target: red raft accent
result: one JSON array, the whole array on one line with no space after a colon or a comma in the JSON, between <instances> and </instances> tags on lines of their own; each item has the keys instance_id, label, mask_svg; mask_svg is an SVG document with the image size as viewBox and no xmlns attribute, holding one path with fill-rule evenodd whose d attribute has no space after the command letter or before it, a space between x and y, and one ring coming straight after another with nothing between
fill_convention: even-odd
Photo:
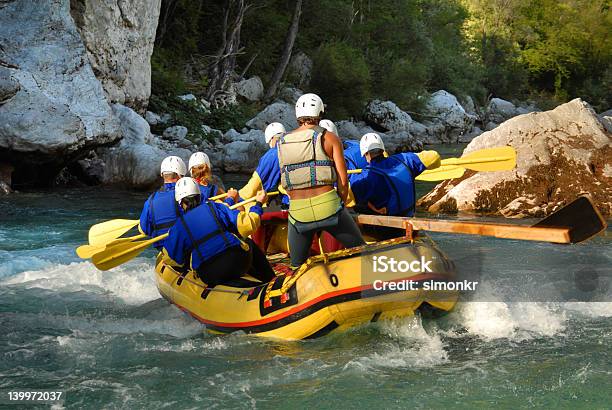
<instances>
[{"instance_id":1,"label":"red raft accent","mask_svg":"<svg viewBox=\"0 0 612 410\"><path fill-rule=\"evenodd\" d=\"M264 212L261 218L262 223L260 227L252 236L253 241L259 246L261 250L265 253L267 249L275 229L277 225L288 223L288 211L275 211L273 212ZM332 252L346 248L328 232L322 232L321 237L321 241L324 252ZM319 246L318 239L319 235L315 234L311 247L311 255L321 254Z\"/></svg>"}]
</instances>

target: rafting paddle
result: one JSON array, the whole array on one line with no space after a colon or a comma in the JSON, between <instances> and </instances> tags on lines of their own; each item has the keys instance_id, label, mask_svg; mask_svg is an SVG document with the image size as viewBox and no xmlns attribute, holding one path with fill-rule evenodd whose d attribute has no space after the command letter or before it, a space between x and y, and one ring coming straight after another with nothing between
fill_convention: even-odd
<instances>
[{"instance_id":1,"label":"rafting paddle","mask_svg":"<svg viewBox=\"0 0 612 410\"><path fill-rule=\"evenodd\" d=\"M88 236L90 245L103 245L118 238L139 224L139 220L115 219L93 225L90 229Z\"/></svg>"},{"instance_id":2,"label":"rafting paddle","mask_svg":"<svg viewBox=\"0 0 612 410\"><path fill-rule=\"evenodd\" d=\"M441 160L441 164L439 167L426 170L416 177L415 180L432 182L458 178L462 177L466 169L489 172L510 170L516 168L516 151L511 146L503 146L478 150L459 158L449 158ZM348 170L349 174L361 173L362 169Z\"/></svg>"},{"instance_id":3,"label":"rafting paddle","mask_svg":"<svg viewBox=\"0 0 612 410\"><path fill-rule=\"evenodd\" d=\"M137 237L129 238L124 238L116 241L109 244L98 252L92 255L92 261L97 268L104 271L111 269L124 263L138 256L149 246L160 240L164 239L169 235L167 233L144 241L127 241L127 239L134 239ZM256 200L256 196L229 207L233 210ZM266 194L270 196L278 195L278 191Z\"/></svg>"},{"instance_id":4,"label":"rafting paddle","mask_svg":"<svg viewBox=\"0 0 612 410\"><path fill-rule=\"evenodd\" d=\"M441 166L459 166L476 171L501 171L514 169L516 166L516 152L514 148L510 146L497 147L478 150L467 154L459 158L449 158L441 160Z\"/></svg>"},{"instance_id":5,"label":"rafting paddle","mask_svg":"<svg viewBox=\"0 0 612 410\"><path fill-rule=\"evenodd\" d=\"M483 222L448 220L372 215L358 215L357 221L362 224L383 226L404 229L410 225L416 230L488 236L500 238L548 242L555 243L579 243L605 230L607 226L605 221L588 196L581 196L569 204L532 226Z\"/></svg>"},{"instance_id":6,"label":"rafting paddle","mask_svg":"<svg viewBox=\"0 0 612 410\"><path fill-rule=\"evenodd\" d=\"M95 245L85 245L79 246L76 250L77 255L82 259L89 259L95 254L103 251L106 247L121 243L129 242L148 237L144 234L140 234L135 236L117 239L111 242L105 244Z\"/></svg>"}]
</instances>

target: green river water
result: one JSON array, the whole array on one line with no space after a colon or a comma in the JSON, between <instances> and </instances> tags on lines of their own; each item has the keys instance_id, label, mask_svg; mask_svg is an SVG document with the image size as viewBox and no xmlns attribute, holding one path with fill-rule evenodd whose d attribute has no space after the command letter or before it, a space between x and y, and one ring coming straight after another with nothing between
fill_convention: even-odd
<instances>
[{"instance_id":1,"label":"green river water","mask_svg":"<svg viewBox=\"0 0 612 410\"><path fill-rule=\"evenodd\" d=\"M323 408L505 408L528 407L567 408L610 408L612 401L612 308L609 279L612 256L610 231L582 245L566 246L440 234L431 236L460 266L462 259L478 269L483 285L470 301L461 302L455 311L440 319L413 318L394 322L379 322L341 334L300 342L269 341L243 335L208 336L202 325L160 299L153 281L153 251L109 272L98 272L90 262L78 260L73 249L85 241L89 226L104 219L137 217L146 194L94 188L16 194L0 200L0 391L31 389L60 389L66 392L65 408ZM577 285L567 278L584 271L596 273L597 290L575 290ZM599 300L586 304L575 300Z\"/></svg>"}]
</instances>

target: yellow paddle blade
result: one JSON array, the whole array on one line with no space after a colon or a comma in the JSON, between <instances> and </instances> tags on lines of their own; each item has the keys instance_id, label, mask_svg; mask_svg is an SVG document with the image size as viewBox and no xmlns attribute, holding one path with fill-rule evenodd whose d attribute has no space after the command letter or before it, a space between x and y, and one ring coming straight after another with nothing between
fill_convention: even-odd
<instances>
[{"instance_id":1,"label":"yellow paddle blade","mask_svg":"<svg viewBox=\"0 0 612 410\"><path fill-rule=\"evenodd\" d=\"M449 165L444 165L430 170L426 170L415 178L415 180L420 181L426 181L430 182L458 178L462 177L465 171L465 168L459 166Z\"/></svg>"},{"instance_id":2,"label":"yellow paddle blade","mask_svg":"<svg viewBox=\"0 0 612 410\"><path fill-rule=\"evenodd\" d=\"M90 245L103 245L118 238L139 224L139 220L114 219L94 225L90 228L88 237Z\"/></svg>"},{"instance_id":3,"label":"yellow paddle blade","mask_svg":"<svg viewBox=\"0 0 612 410\"><path fill-rule=\"evenodd\" d=\"M479 171L501 171L514 169L516 166L516 152L513 147L507 146L498 147L479 150L465 155L460 158L449 158L441 161L441 165L459 165L468 169Z\"/></svg>"},{"instance_id":4,"label":"yellow paddle blade","mask_svg":"<svg viewBox=\"0 0 612 410\"><path fill-rule=\"evenodd\" d=\"M76 250L77 255L82 259L90 259L93 255L102 251L108 246L111 246L120 243L124 243L144 238L148 235L140 234L132 237L122 238L118 239L107 244L93 245L85 245L79 246Z\"/></svg>"},{"instance_id":5,"label":"yellow paddle blade","mask_svg":"<svg viewBox=\"0 0 612 410\"><path fill-rule=\"evenodd\" d=\"M145 241L127 242L115 244L111 246L107 246L104 250L93 255L92 261L99 270L105 271L113 268L127 262L142 253L146 248L154 243L167 237L167 233Z\"/></svg>"}]
</instances>

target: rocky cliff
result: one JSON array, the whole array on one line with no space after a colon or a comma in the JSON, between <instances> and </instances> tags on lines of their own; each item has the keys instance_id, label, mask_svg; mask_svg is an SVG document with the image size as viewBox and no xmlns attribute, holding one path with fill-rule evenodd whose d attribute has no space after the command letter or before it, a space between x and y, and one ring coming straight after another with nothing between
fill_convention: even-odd
<instances>
[{"instance_id":1,"label":"rocky cliff","mask_svg":"<svg viewBox=\"0 0 612 410\"><path fill-rule=\"evenodd\" d=\"M96 76L101 83L110 102L125 105L142 112L146 108L151 92L151 70L150 59L152 54L160 10L161 0L71 0L71 12L87 51L89 62Z\"/></svg>"}]
</instances>

